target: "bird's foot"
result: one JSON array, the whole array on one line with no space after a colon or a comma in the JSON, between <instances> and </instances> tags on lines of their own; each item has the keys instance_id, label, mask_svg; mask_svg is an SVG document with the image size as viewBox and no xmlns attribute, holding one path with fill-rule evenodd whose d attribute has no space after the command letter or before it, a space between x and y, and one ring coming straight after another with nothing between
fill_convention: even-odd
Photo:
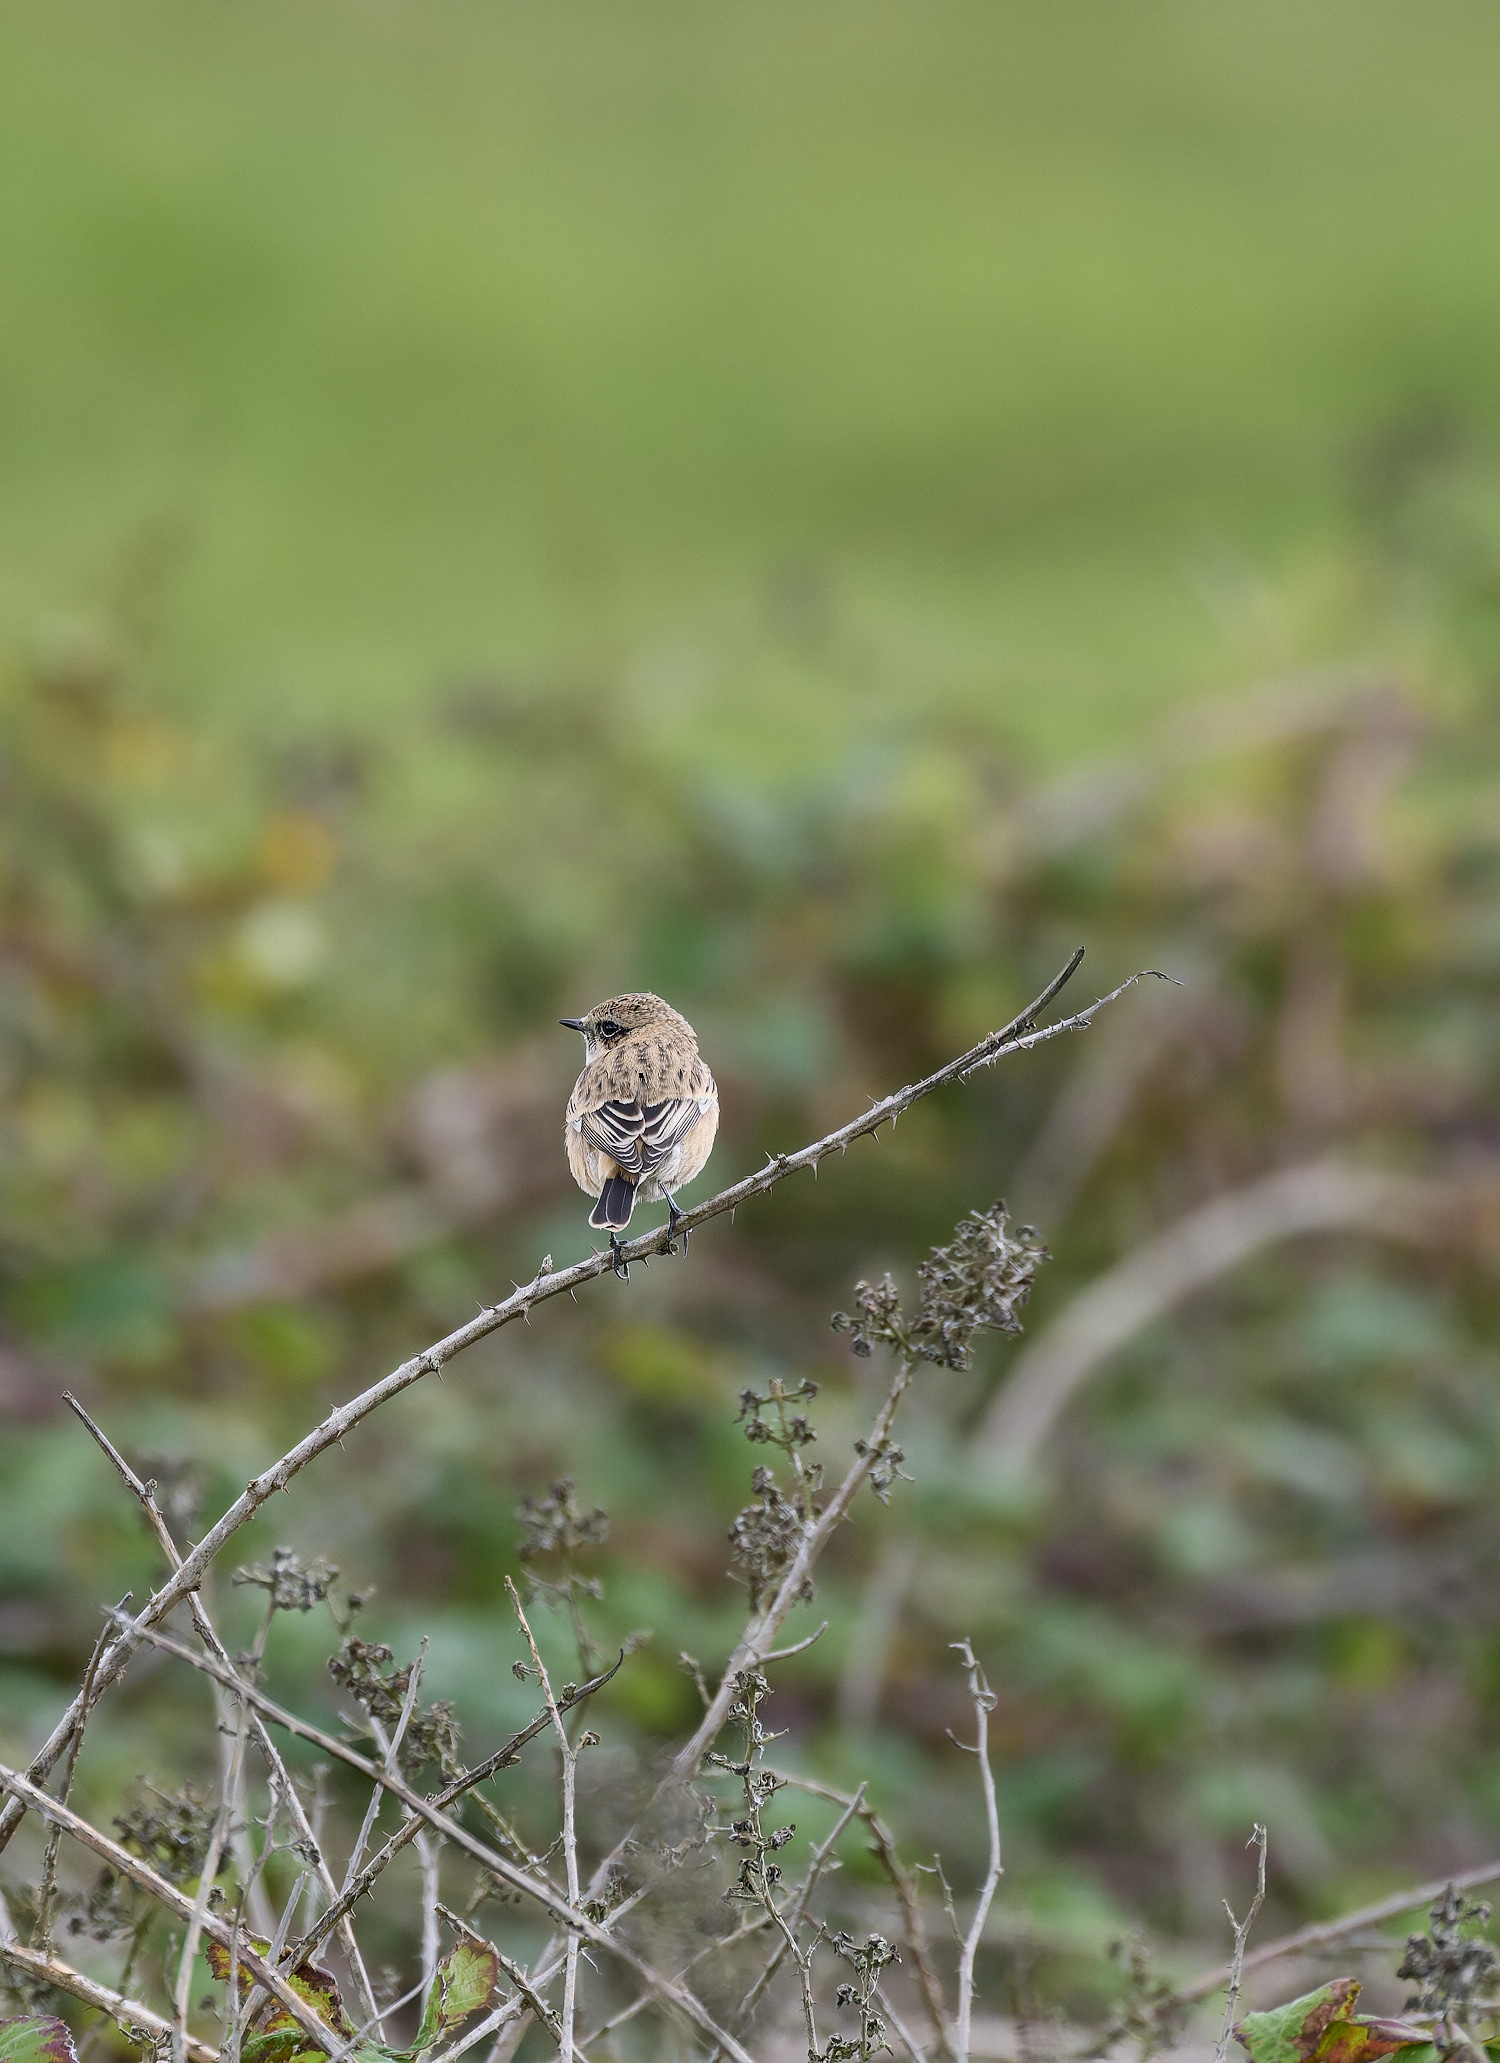
<instances>
[{"instance_id":1,"label":"bird's foot","mask_svg":"<svg viewBox=\"0 0 1500 2063\"><path fill-rule=\"evenodd\" d=\"M614 1231L612 1229L609 1240L612 1269L618 1279L629 1282L629 1265L622 1260L622 1248Z\"/></svg>"},{"instance_id":2,"label":"bird's foot","mask_svg":"<svg viewBox=\"0 0 1500 2063\"><path fill-rule=\"evenodd\" d=\"M683 1216L672 1199L668 1196L669 1215L667 1252L675 1252L678 1235L678 1228ZM686 1255L690 1240L690 1229L681 1232L682 1251Z\"/></svg>"}]
</instances>

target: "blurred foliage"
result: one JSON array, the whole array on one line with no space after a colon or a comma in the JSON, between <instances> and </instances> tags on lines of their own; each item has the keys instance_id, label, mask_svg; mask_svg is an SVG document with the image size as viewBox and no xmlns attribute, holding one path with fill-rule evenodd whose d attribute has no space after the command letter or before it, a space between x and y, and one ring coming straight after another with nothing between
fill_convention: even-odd
<instances>
[{"instance_id":1,"label":"blurred foliage","mask_svg":"<svg viewBox=\"0 0 1500 2063\"><path fill-rule=\"evenodd\" d=\"M520 669L627 653L706 756L825 750L853 707L948 700L1062 758L1097 749L1204 678L1234 683L1245 642L1259 664L1342 651L1338 569L1306 560L1413 446L1500 433L1494 366L1500 273L1483 259L1500 196L1500 139L1492 112L1500 23L1482 0L1419 12L1397 0L1135 0L830 0L814 13L788 0L731 12L650 0L623 12L594 1L450 0L437 17L417 0L267 0L249 15L172 0L75 0L65 11L20 1L0 18L0 643L117 589L143 560L174 569L154 608L171 629L175 685L209 717L281 736L368 709L398 718L443 678L499 658ZM1311 609L1325 620L1299 649L1286 621ZM761 615L800 635L766 643Z\"/></svg>"}]
</instances>

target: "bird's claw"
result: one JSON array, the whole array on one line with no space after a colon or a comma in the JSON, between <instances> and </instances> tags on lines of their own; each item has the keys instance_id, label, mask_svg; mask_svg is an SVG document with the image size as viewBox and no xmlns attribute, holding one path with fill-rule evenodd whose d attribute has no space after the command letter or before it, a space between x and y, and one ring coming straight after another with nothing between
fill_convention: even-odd
<instances>
[{"instance_id":1,"label":"bird's claw","mask_svg":"<svg viewBox=\"0 0 1500 2063\"><path fill-rule=\"evenodd\" d=\"M672 1200L668 1198L669 1215L667 1252L674 1252L678 1235L678 1228L683 1216ZM690 1238L690 1229L681 1232L682 1252L687 1254Z\"/></svg>"},{"instance_id":2,"label":"bird's claw","mask_svg":"<svg viewBox=\"0 0 1500 2063\"><path fill-rule=\"evenodd\" d=\"M612 1269L617 1278L625 1282L629 1282L629 1265L622 1260L622 1248L615 1233L611 1230L609 1243Z\"/></svg>"}]
</instances>

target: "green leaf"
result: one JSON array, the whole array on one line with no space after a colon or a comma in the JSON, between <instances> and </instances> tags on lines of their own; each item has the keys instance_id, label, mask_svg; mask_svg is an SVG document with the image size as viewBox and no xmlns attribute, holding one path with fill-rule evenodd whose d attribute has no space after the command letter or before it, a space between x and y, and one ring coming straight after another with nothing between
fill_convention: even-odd
<instances>
[{"instance_id":1,"label":"green leaf","mask_svg":"<svg viewBox=\"0 0 1500 2063\"><path fill-rule=\"evenodd\" d=\"M1355 1978L1341 1978L1280 2007L1246 2016L1233 2031L1255 2063L1373 2063L1375 2059L1431 2045L1428 2031L1396 2019L1354 2017L1352 2010L1362 1987Z\"/></svg>"},{"instance_id":2,"label":"green leaf","mask_svg":"<svg viewBox=\"0 0 1500 2063\"><path fill-rule=\"evenodd\" d=\"M425 2005L421 2025L414 2044L414 2052L425 2050L475 2012L483 2010L493 2002L501 1973L498 1952L488 1943L469 1936L458 1943L438 1965Z\"/></svg>"},{"instance_id":3,"label":"green leaf","mask_svg":"<svg viewBox=\"0 0 1500 2063\"><path fill-rule=\"evenodd\" d=\"M66 2024L59 2018L43 2014L0 2020L0 2063L79 2063L72 2035Z\"/></svg>"}]
</instances>

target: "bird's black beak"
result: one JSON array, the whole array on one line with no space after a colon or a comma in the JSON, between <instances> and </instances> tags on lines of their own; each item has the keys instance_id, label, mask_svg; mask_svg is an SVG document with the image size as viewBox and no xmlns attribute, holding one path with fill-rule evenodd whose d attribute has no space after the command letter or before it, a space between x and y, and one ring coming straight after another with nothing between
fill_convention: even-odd
<instances>
[{"instance_id":1,"label":"bird's black beak","mask_svg":"<svg viewBox=\"0 0 1500 2063\"><path fill-rule=\"evenodd\" d=\"M559 1020L560 1025L582 1033L585 1029L584 1020L565 1018Z\"/></svg>"}]
</instances>

